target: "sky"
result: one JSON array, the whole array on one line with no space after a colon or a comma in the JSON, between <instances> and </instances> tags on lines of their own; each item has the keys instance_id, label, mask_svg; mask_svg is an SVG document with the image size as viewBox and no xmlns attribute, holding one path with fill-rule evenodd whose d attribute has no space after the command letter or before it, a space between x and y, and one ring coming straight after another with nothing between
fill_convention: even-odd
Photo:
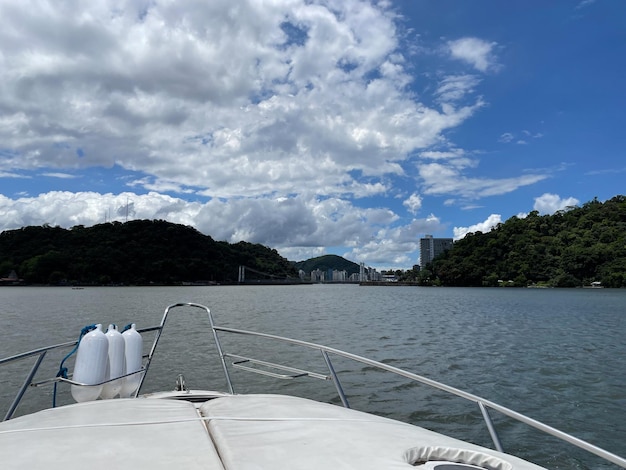
<instances>
[{"instance_id":1,"label":"sky","mask_svg":"<svg viewBox=\"0 0 626 470\"><path fill-rule=\"evenodd\" d=\"M332 253L380 269L408 269L419 262L419 239L427 234L459 240L469 232L486 231L512 217L524 217L533 210L545 214L626 193L626 0L399 1L329 0L138 0L132 1L96 0L0 0L0 231L45 224L66 228L137 219L159 219L192 226L219 241L263 243L293 262Z\"/></svg>"}]
</instances>

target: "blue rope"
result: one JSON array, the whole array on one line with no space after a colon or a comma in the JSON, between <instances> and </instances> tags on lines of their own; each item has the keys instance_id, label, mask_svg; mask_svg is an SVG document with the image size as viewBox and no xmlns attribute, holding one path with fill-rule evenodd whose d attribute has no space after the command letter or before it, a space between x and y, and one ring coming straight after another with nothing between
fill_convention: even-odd
<instances>
[{"instance_id":1,"label":"blue rope","mask_svg":"<svg viewBox=\"0 0 626 470\"><path fill-rule=\"evenodd\" d=\"M76 352L79 346L80 342L84 335L96 328L96 324L91 324L93 325L88 325L82 328L78 339L75 346L62 360L60 364L58 373L57 373L56 377L68 378L68 371L67 367L64 367L64 364L67 359ZM56 406L57 386L58 382L55 382L54 385L53 398L52 407L55 408Z\"/></svg>"},{"instance_id":2,"label":"blue rope","mask_svg":"<svg viewBox=\"0 0 626 470\"><path fill-rule=\"evenodd\" d=\"M132 323L130 323L126 325L121 332L122 333L126 331L131 329L132 327Z\"/></svg>"}]
</instances>

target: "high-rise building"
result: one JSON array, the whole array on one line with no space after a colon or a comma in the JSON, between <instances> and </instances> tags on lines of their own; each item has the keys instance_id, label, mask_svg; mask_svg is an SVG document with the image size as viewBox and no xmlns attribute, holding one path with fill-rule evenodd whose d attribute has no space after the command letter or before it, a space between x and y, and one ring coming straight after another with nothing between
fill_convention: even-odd
<instances>
[{"instance_id":1,"label":"high-rise building","mask_svg":"<svg viewBox=\"0 0 626 470\"><path fill-rule=\"evenodd\" d=\"M453 238L435 238L431 235L425 235L425 237L420 239L420 266L423 268L426 264L431 262L436 256L451 248L453 244Z\"/></svg>"}]
</instances>

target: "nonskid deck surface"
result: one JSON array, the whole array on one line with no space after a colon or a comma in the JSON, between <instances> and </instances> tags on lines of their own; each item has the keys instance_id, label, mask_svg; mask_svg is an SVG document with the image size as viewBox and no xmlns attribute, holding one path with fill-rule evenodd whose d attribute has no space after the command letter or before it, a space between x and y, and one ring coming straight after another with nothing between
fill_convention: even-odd
<instances>
[{"instance_id":1,"label":"nonskid deck surface","mask_svg":"<svg viewBox=\"0 0 626 470\"><path fill-rule=\"evenodd\" d=\"M280 395L233 395L214 398L201 403L159 398L145 398L96 401L47 410L8 421L0 424L0 458L3 468L90 469L130 469L137 470L166 468L243 470L262 469L391 469L414 468L424 461L460 462L494 470L538 470L542 468L520 459L445 436L408 424L312 400Z\"/></svg>"}]
</instances>

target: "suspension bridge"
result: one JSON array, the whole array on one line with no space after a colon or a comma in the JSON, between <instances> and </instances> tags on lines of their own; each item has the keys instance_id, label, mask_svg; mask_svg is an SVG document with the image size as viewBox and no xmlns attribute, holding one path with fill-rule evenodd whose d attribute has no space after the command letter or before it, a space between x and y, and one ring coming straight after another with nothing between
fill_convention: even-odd
<instances>
[{"instance_id":1,"label":"suspension bridge","mask_svg":"<svg viewBox=\"0 0 626 470\"><path fill-rule=\"evenodd\" d=\"M299 278L270 274L249 267L244 265L240 265L238 273L238 284L299 284L306 283Z\"/></svg>"}]
</instances>

